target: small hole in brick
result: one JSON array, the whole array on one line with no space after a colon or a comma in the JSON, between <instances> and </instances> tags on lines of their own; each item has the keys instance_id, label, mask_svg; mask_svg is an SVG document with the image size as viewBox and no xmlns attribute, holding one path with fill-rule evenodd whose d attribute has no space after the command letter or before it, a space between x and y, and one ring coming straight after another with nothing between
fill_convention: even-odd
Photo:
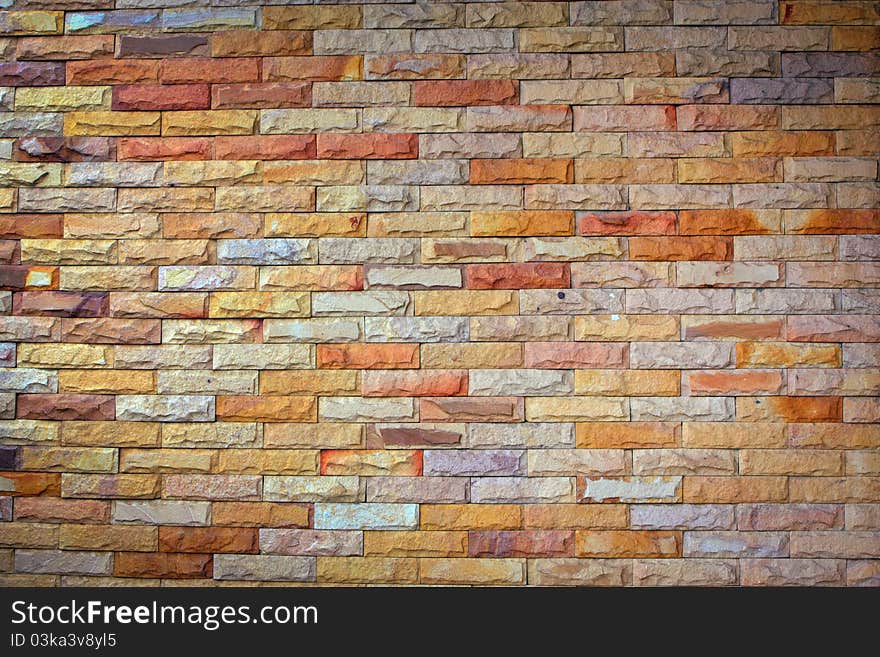
<instances>
[{"instance_id":1,"label":"small hole in brick","mask_svg":"<svg viewBox=\"0 0 880 657\"><path fill-rule=\"evenodd\" d=\"M557 297L560 299L564 299L565 297L565 293L560 291L560 292L557 293Z\"/></svg>"}]
</instances>

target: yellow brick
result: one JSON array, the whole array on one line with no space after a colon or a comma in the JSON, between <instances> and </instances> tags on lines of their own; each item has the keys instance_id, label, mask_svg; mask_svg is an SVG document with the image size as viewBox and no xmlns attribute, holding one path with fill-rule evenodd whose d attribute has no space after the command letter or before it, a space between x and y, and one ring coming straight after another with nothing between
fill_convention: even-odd
<instances>
[{"instance_id":1,"label":"yellow brick","mask_svg":"<svg viewBox=\"0 0 880 657\"><path fill-rule=\"evenodd\" d=\"M353 448L361 446L363 442L363 426L359 424L331 423L320 425L320 431L317 424L299 423L265 423L264 428L264 446L270 447Z\"/></svg>"},{"instance_id":2,"label":"yellow brick","mask_svg":"<svg viewBox=\"0 0 880 657\"><path fill-rule=\"evenodd\" d=\"M231 135L245 135L254 134L258 123L259 112L255 110L222 110L200 111L163 112L162 116L161 129L163 136Z\"/></svg>"},{"instance_id":3,"label":"yellow brick","mask_svg":"<svg viewBox=\"0 0 880 657\"><path fill-rule=\"evenodd\" d=\"M91 525L62 524L59 530L59 545L60 549L85 550L108 550L152 552L158 550L158 527L121 526L115 525L102 525L97 528Z\"/></svg>"},{"instance_id":4,"label":"yellow brick","mask_svg":"<svg viewBox=\"0 0 880 657\"><path fill-rule=\"evenodd\" d=\"M680 372L676 370L575 370L575 394L588 395L636 396L678 396L680 391Z\"/></svg>"},{"instance_id":5,"label":"yellow brick","mask_svg":"<svg viewBox=\"0 0 880 657\"><path fill-rule=\"evenodd\" d=\"M318 474L319 451L315 450L273 449L232 449L220 451L217 472L228 474L306 475L314 475Z\"/></svg>"},{"instance_id":6,"label":"yellow brick","mask_svg":"<svg viewBox=\"0 0 880 657\"><path fill-rule=\"evenodd\" d=\"M473 291L443 290L441 291L417 291L413 293L416 315L429 316L517 315L519 311L518 290L481 290Z\"/></svg>"},{"instance_id":7,"label":"yellow brick","mask_svg":"<svg viewBox=\"0 0 880 657\"><path fill-rule=\"evenodd\" d=\"M347 29L360 27L362 23L361 14L361 8L357 6L290 6L278 7L273 6L264 8L263 15L263 28L269 30L281 29L292 30Z\"/></svg>"},{"instance_id":8,"label":"yellow brick","mask_svg":"<svg viewBox=\"0 0 880 657\"><path fill-rule=\"evenodd\" d=\"M84 111L82 112L69 112L64 115L64 134L70 136L148 136L161 134L160 112L136 112Z\"/></svg>"},{"instance_id":9,"label":"yellow brick","mask_svg":"<svg viewBox=\"0 0 880 657\"><path fill-rule=\"evenodd\" d=\"M364 556L401 557L467 557L467 532L461 531L365 531L364 536Z\"/></svg>"},{"instance_id":10,"label":"yellow brick","mask_svg":"<svg viewBox=\"0 0 880 657\"><path fill-rule=\"evenodd\" d=\"M840 346L836 345L758 342L740 342L736 344L737 368L794 367L819 366L840 367L842 358Z\"/></svg>"},{"instance_id":11,"label":"yellow brick","mask_svg":"<svg viewBox=\"0 0 880 657\"><path fill-rule=\"evenodd\" d=\"M18 522L4 522L3 531L0 541L0 546L7 547L34 548L55 548L58 544L58 525Z\"/></svg>"},{"instance_id":12,"label":"yellow brick","mask_svg":"<svg viewBox=\"0 0 880 657\"><path fill-rule=\"evenodd\" d=\"M366 236L367 218L366 213L267 213L265 221L265 236L270 237L327 237L331 236L362 237Z\"/></svg>"},{"instance_id":13,"label":"yellow brick","mask_svg":"<svg viewBox=\"0 0 880 657\"><path fill-rule=\"evenodd\" d=\"M787 476L690 476L684 478L683 491L683 503L692 503L731 504L753 502L785 502L788 497Z\"/></svg>"},{"instance_id":14,"label":"yellow brick","mask_svg":"<svg viewBox=\"0 0 880 657\"><path fill-rule=\"evenodd\" d=\"M420 510L420 527L424 530L465 530L518 529L522 527L523 520L522 507L518 505L499 504L422 504Z\"/></svg>"},{"instance_id":15,"label":"yellow brick","mask_svg":"<svg viewBox=\"0 0 880 657\"><path fill-rule=\"evenodd\" d=\"M426 212L412 213L402 212L400 213L370 213L369 222L367 233L370 237L447 237L462 236L467 234L468 212Z\"/></svg>"},{"instance_id":16,"label":"yellow brick","mask_svg":"<svg viewBox=\"0 0 880 657\"><path fill-rule=\"evenodd\" d=\"M7 187L30 186L61 186L64 168L62 164L50 163L34 163L0 162L0 184Z\"/></svg>"},{"instance_id":17,"label":"yellow brick","mask_svg":"<svg viewBox=\"0 0 880 657\"><path fill-rule=\"evenodd\" d=\"M496 236L557 236L572 235L574 227L574 213L569 211L474 211L471 214L471 235L483 237Z\"/></svg>"},{"instance_id":18,"label":"yellow brick","mask_svg":"<svg viewBox=\"0 0 880 657\"><path fill-rule=\"evenodd\" d=\"M268 370L260 372L260 394L309 395L355 395L359 392L358 370Z\"/></svg>"},{"instance_id":19,"label":"yellow brick","mask_svg":"<svg viewBox=\"0 0 880 657\"><path fill-rule=\"evenodd\" d=\"M679 334L679 320L676 316L650 315L586 315L575 317L574 328L575 340L584 341L661 341L678 340Z\"/></svg>"},{"instance_id":20,"label":"yellow brick","mask_svg":"<svg viewBox=\"0 0 880 657\"><path fill-rule=\"evenodd\" d=\"M531 505L524 505L524 526L528 529L542 529L555 530L601 528L622 528L628 526L628 517L626 505L605 504L599 505L563 504Z\"/></svg>"},{"instance_id":21,"label":"yellow brick","mask_svg":"<svg viewBox=\"0 0 880 657\"><path fill-rule=\"evenodd\" d=\"M69 445L112 447L158 447L160 440L160 424L147 422L103 421L73 421L62 423L62 432L61 436L62 444Z\"/></svg>"},{"instance_id":22,"label":"yellow brick","mask_svg":"<svg viewBox=\"0 0 880 657\"><path fill-rule=\"evenodd\" d=\"M15 190L10 188L0 189L0 212L9 212L13 211L15 204Z\"/></svg>"},{"instance_id":23,"label":"yellow brick","mask_svg":"<svg viewBox=\"0 0 880 657\"><path fill-rule=\"evenodd\" d=\"M114 351L113 346L76 344L61 344L23 343L18 345L18 367L76 368L109 368L113 366L114 358Z\"/></svg>"},{"instance_id":24,"label":"yellow brick","mask_svg":"<svg viewBox=\"0 0 880 657\"><path fill-rule=\"evenodd\" d=\"M15 36L57 34L63 33L64 27L64 13L60 11L6 11L0 20L0 36ZM10 3L4 3L4 7L9 7ZM26 6L27 3L20 3Z\"/></svg>"},{"instance_id":25,"label":"yellow brick","mask_svg":"<svg viewBox=\"0 0 880 657\"><path fill-rule=\"evenodd\" d=\"M163 166L163 182L168 185L185 185L224 186L238 184L259 184L263 182L263 162L242 160L244 161L173 161L165 162Z\"/></svg>"},{"instance_id":26,"label":"yellow brick","mask_svg":"<svg viewBox=\"0 0 880 657\"><path fill-rule=\"evenodd\" d=\"M300 161L263 162L264 179L267 184L279 184L290 183L302 185L360 185L365 183L365 169L363 163L356 160L304 160Z\"/></svg>"},{"instance_id":27,"label":"yellow brick","mask_svg":"<svg viewBox=\"0 0 880 657\"><path fill-rule=\"evenodd\" d=\"M429 343L421 346L421 366L427 369L450 368L474 369L495 368L509 368L521 366L523 361L522 345L518 343Z\"/></svg>"},{"instance_id":28,"label":"yellow brick","mask_svg":"<svg viewBox=\"0 0 880 657\"><path fill-rule=\"evenodd\" d=\"M580 397L532 397L526 398L526 420L531 421L559 421L626 420L629 416L629 398L613 397L594 397L582 396Z\"/></svg>"},{"instance_id":29,"label":"yellow brick","mask_svg":"<svg viewBox=\"0 0 880 657\"><path fill-rule=\"evenodd\" d=\"M685 448L728 448L732 449L752 447L763 448L786 447L785 425L780 423L762 423L758 424L750 422L739 423L731 422L683 422L682 443Z\"/></svg>"},{"instance_id":30,"label":"yellow brick","mask_svg":"<svg viewBox=\"0 0 880 657\"><path fill-rule=\"evenodd\" d=\"M242 318L275 317L283 318L298 317L308 317L310 313L310 297L309 293L291 292L216 292L210 294L209 303L209 317L216 318Z\"/></svg>"},{"instance_id":31,"label":"yellow brick","mask_svg":"<svg viewBox=\"0 0 880 657\"><path fill-rule=\"evenodd\" d=\"M438 559L420 559L420 581L424 584L466 584L489 585L525 585L526 563L525 559Z\"/></svg>"},{"instance_id":32,"label":"yellow brick","mask_svg":"<svg viewBox=\"0 0 880 657\"><path fill-rule=\"evenodd\" d=\"M15 96L15 111L66 111L110 110L111 87L103 86L68 86L66 87L22 87L17 90Z\"/></svg>"},{"instance_id":33,"label":"yellow brick","mask_svg":"<svg viewBox=\"0 0 880 657\"><path fill-rule=\"evenodd\" d=\"M418 582L418 560L414 558L352 557L317 557L317 583L368 583L395 584L414 583Z\"/></svg>"},{"instance_id":34,"label":"yellow brick","mask_svg":"<svg viewBox=\"0 0 880 657\"><path fill-rule=\"evenodd\" d=\"M156 390L155 374L151 371L141 370L64 370L59 373L59 393L104 394L155 394Z\"/></svg>"},{"instance_id":35,"label":"yellow brick","mask_svg":"<svg viewBox=\"0 0 880 657\"><path fill-rule=\"evenodd\" d=\"M192 473L207 474L211 473L215 454L211 450L189 449L124 449L120 455L120 472L129 473Z\"/></svg>"},{"instance_id":36,"label":"yellow brick","mask_svg":"<svg viewBox=\"0 0 880 657\"><path fill-rule=\"evenodd\" d=\"M80 472L112 472L116 465L116 450L108 448L60 447L34 447L26 446L19 449L20 470L49 471Z\"/></svg>"}]
</instances>

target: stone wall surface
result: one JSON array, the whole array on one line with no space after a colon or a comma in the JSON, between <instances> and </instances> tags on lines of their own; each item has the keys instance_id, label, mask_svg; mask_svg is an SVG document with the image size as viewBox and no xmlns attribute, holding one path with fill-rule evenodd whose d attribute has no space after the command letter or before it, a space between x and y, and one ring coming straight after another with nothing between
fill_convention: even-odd
<instances>
[{"instance_id":1,"label":"stone wall surface","mask_svg":"<svg viewBox=\"0 0 880 657\"><path fill-rule=\"evenodd\" d=\"M880 586L880 186L880 4L861 0L613 0L586 2L240 2L225 0L0 0L0 584L18 586L149 584L782 585Z\"/></svg>"}]
</instances>

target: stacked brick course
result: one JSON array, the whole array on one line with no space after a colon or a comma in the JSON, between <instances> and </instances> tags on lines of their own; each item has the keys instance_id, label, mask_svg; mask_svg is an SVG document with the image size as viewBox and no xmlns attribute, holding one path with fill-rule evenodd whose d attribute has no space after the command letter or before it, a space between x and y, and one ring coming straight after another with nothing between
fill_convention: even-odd
<instances>
[{"instance_id":1,"label":"stacked brick course","mask_svg":"<svg viewBox=\"0 0 880 657\"><path fill-rule=\"evenodd\" d=\"M202 0L4 0L0 20L0 575L4 585L221 584L240 583L550 585L880 585L880 300L878 154L880 143L880 15L876 1L666 0L265 4Z\"/></svg>"}]
</instances>

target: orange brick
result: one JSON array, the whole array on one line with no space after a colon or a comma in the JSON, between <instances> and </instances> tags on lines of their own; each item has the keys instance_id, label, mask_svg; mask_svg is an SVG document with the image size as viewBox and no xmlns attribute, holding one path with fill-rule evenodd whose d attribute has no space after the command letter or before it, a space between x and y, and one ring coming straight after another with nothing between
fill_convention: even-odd
<instances>
[{"instance_id":1,"label":"orange brick","mask_svg":"<svg viewBox=\"0 0 880 657\"><path fill-rule=\"evenodd\" d=\"M677 423L669 422L635 422L629 423L585 422L576 424L576 446L580 448L615 448L619 449L675 447L681 445L681 432L680 427Z\"/></svg>"},{"instance_id":2,"label":"orange brick","mask_svg":"<svg viewBox=\"0 0 880 657\"><path fill-rule=\"evenodd\" d=\"M679 232L683 235L754 235L776 233L781 232L781 212L777 210L756 211L733 209L722 209L718 210L682 210L679 214Z\"/></svg>"},{"instance_id":3,"label":"orange brick","mask_svg":"<svg viewBox=\"0 0 880 657\"><path fill-rule=\"evenodd\" d=\"M261 135L257 136L217 136L214 143L215 159L222 160L283 160L312 159L316 157L316 140L314 135Z\"/></svg>"},{"instance_id":4,"label":"orange brick","mask_svg":"<svg viewBox=\"0 0 880 657\"><path fill-rule=\"evenodd\" d=\"M572 235L574 211L472 211L470 225L471 235L480 237L503 236L563 236Z\"/></svg>"},{"instance_id":5,"label":"orange brick","mask_svg":"<svg viewBox=\"0 0 880 657\"><path fill-rule=\"evenodd\" d=\"M783 476L689 476L684 478L683 487L683 503L691 503L734 504L752 502L785 502L788 496L788 478Z\"/></svg>"},{"instance_id":6,"label":"orange brick","mask_svg":"<svg viewBox=\"0 0 880 657\"><path fill-rule=\"evenodd\" d=\"M465 278L465 286L470 289L499 289L550 288L569 288L571 279L569 264L553 263L517 263L515 264L488 264L466 265L464 270Z\"/></svg>"},{"instance_id":7,"label":"orange brick","mask_svg":"<svg viewBox=\"0 0 880 657\"><path fill-rule=\"evenodd\" d=\"M260 60L256 58L187 58L183 59L170 59L162 60L160 76L161 82L174 84L189 83L226 83L257 82L260 78Z\"/></svg>"},{"instance_id":8,"label":"orange brick","mask_svg":"<svg viewBox=\"0 0 880 657\"><path fill-rule=\"evenodd\" d=\"M216 416L219 421L236 422L243 422L256 421L260 422L315 421L317 414L317 407L315 398L306 396L258 396L242 395L240 396L218 396L216 403Z\"/></svg>"},{"instance_id":9,"label":"orange brick","mask_svg":"<svg viewBox=\"0 0 880 657\"><path fill-rule=\"evenodd\" d=\"M629 239L630 259L635 260L666 261L721 260L733 260L733 240L729 238L677 237L634 237Z\"/></svg>"},{"instance_id":10,"label":"orange brick","mask_svg":"<svg viewBox=\"0 0 880 657\"><path fill-rule=\"evenodd\" d=\"M221 526L301 528L310 526L311 505L304 504L261 502L213 502L211 512L212 524Z\"/></svg>"},{"instance_id":11,"label":"orange brick","mask_svg":"<svg viewBox=\"0 0 880 657\"><path fill-rule=\"evenodd\" d=\"M185 527L164 527L159 527L159 548L160 552L207 553L227 552L232 553L259 553L257 529L243 528Z\"/></svg>"},{"instance_id":12,"label":"orange brick","mask_svg":"<svg viewBox=\"0 0 880 657\"><path fill-rule=\"evenodd\" d=\"M212 139L205 137L200 138L182 137L136 137L118 139L118 157L120 161L153 161L176 160L207 160L212 158L213 150Z\"/></svg>"},{"instance_id":13,"label":"orange brick","mask_svg":"<svg viewBox=\"0 0 880 657\"><path fill-rule=\"evenodd\" d=\"M682 533L678 531L576 531L575 555L579 557L600 558L660 558L681 557Z\"/></svg>"},{"instance_id":14,"label":"orange brick","mask_svg":"<svg viewBox=\"0 0 880 657\"><path fill-rule=\"evenodd\" d=\"M418 157L418 135L402 133L367 133L363 134L320 134L317 138L317 154L318 158L335 159L409 159Z\"/></svg>"},{"instance_id":15,"label":"orange brick","mask_svg":"<svg viewBox=\"0 0 880 657\"><path fill-rule=\"evenodd\" d=\"M534 184L573 183L573 160L567 159L477 159L471 161L470 170L470 184Z\"/></svg>"},{"instance_id":16,"label":"orange brick","mask_svg":"<svg viewBox=\"0 0 880 657\"><path fill-rule=\"evenodd\" d=\"M362 395L368 397L444 396L466 395L468 390L468 375L467 370L438 370L391 372L374 370L364 372L362 380Z\"/></svg>"},{"instance_id":17,"label":"orange brick","mask_svg":"<svg viewBox=\"0 0 880 657\"><path fill-rule=\"evenodd\" d=\"M153 577L174 579L211 578L213 571L212 564L213 558L211 554L150 553L132 552L120 552L115 555L114 566L114 575L118 577Z\"/></svg>"},{"instance_id":18,"label":"orange brick","mask_svg":"<svg viewBox=\"0 0 880 657\"><path fill-rule=\"evenodd\" d=\"M457 106L490 105L512 105L518 103L518 84L511 80L440 80L436 81L418 81L414 83L413 90L414 106Z\"/></svg>"},{"instance_id":19,"label":"orange brick","mask_svg":"<svg viewBox=\"0 0 880 657\"><path fill-rule=\"evenodd\" d=\"M319 368L364 369L378 369L419 368L419 344L362 344L354 343L337 345L317 345L317 364Z\"/></svg>"},{"instance_id":20,"label":"orange brick","mask_svg":"<svg viewBox=\"0 0 880 657\"><path fill-rule=\"evenodd\" d=\"M422 504L420 511L420 525L423 530L466 530L489 529L517 529L522 527L522 507L517 505L501 504Z\"/></svg>"}]
</instances>

